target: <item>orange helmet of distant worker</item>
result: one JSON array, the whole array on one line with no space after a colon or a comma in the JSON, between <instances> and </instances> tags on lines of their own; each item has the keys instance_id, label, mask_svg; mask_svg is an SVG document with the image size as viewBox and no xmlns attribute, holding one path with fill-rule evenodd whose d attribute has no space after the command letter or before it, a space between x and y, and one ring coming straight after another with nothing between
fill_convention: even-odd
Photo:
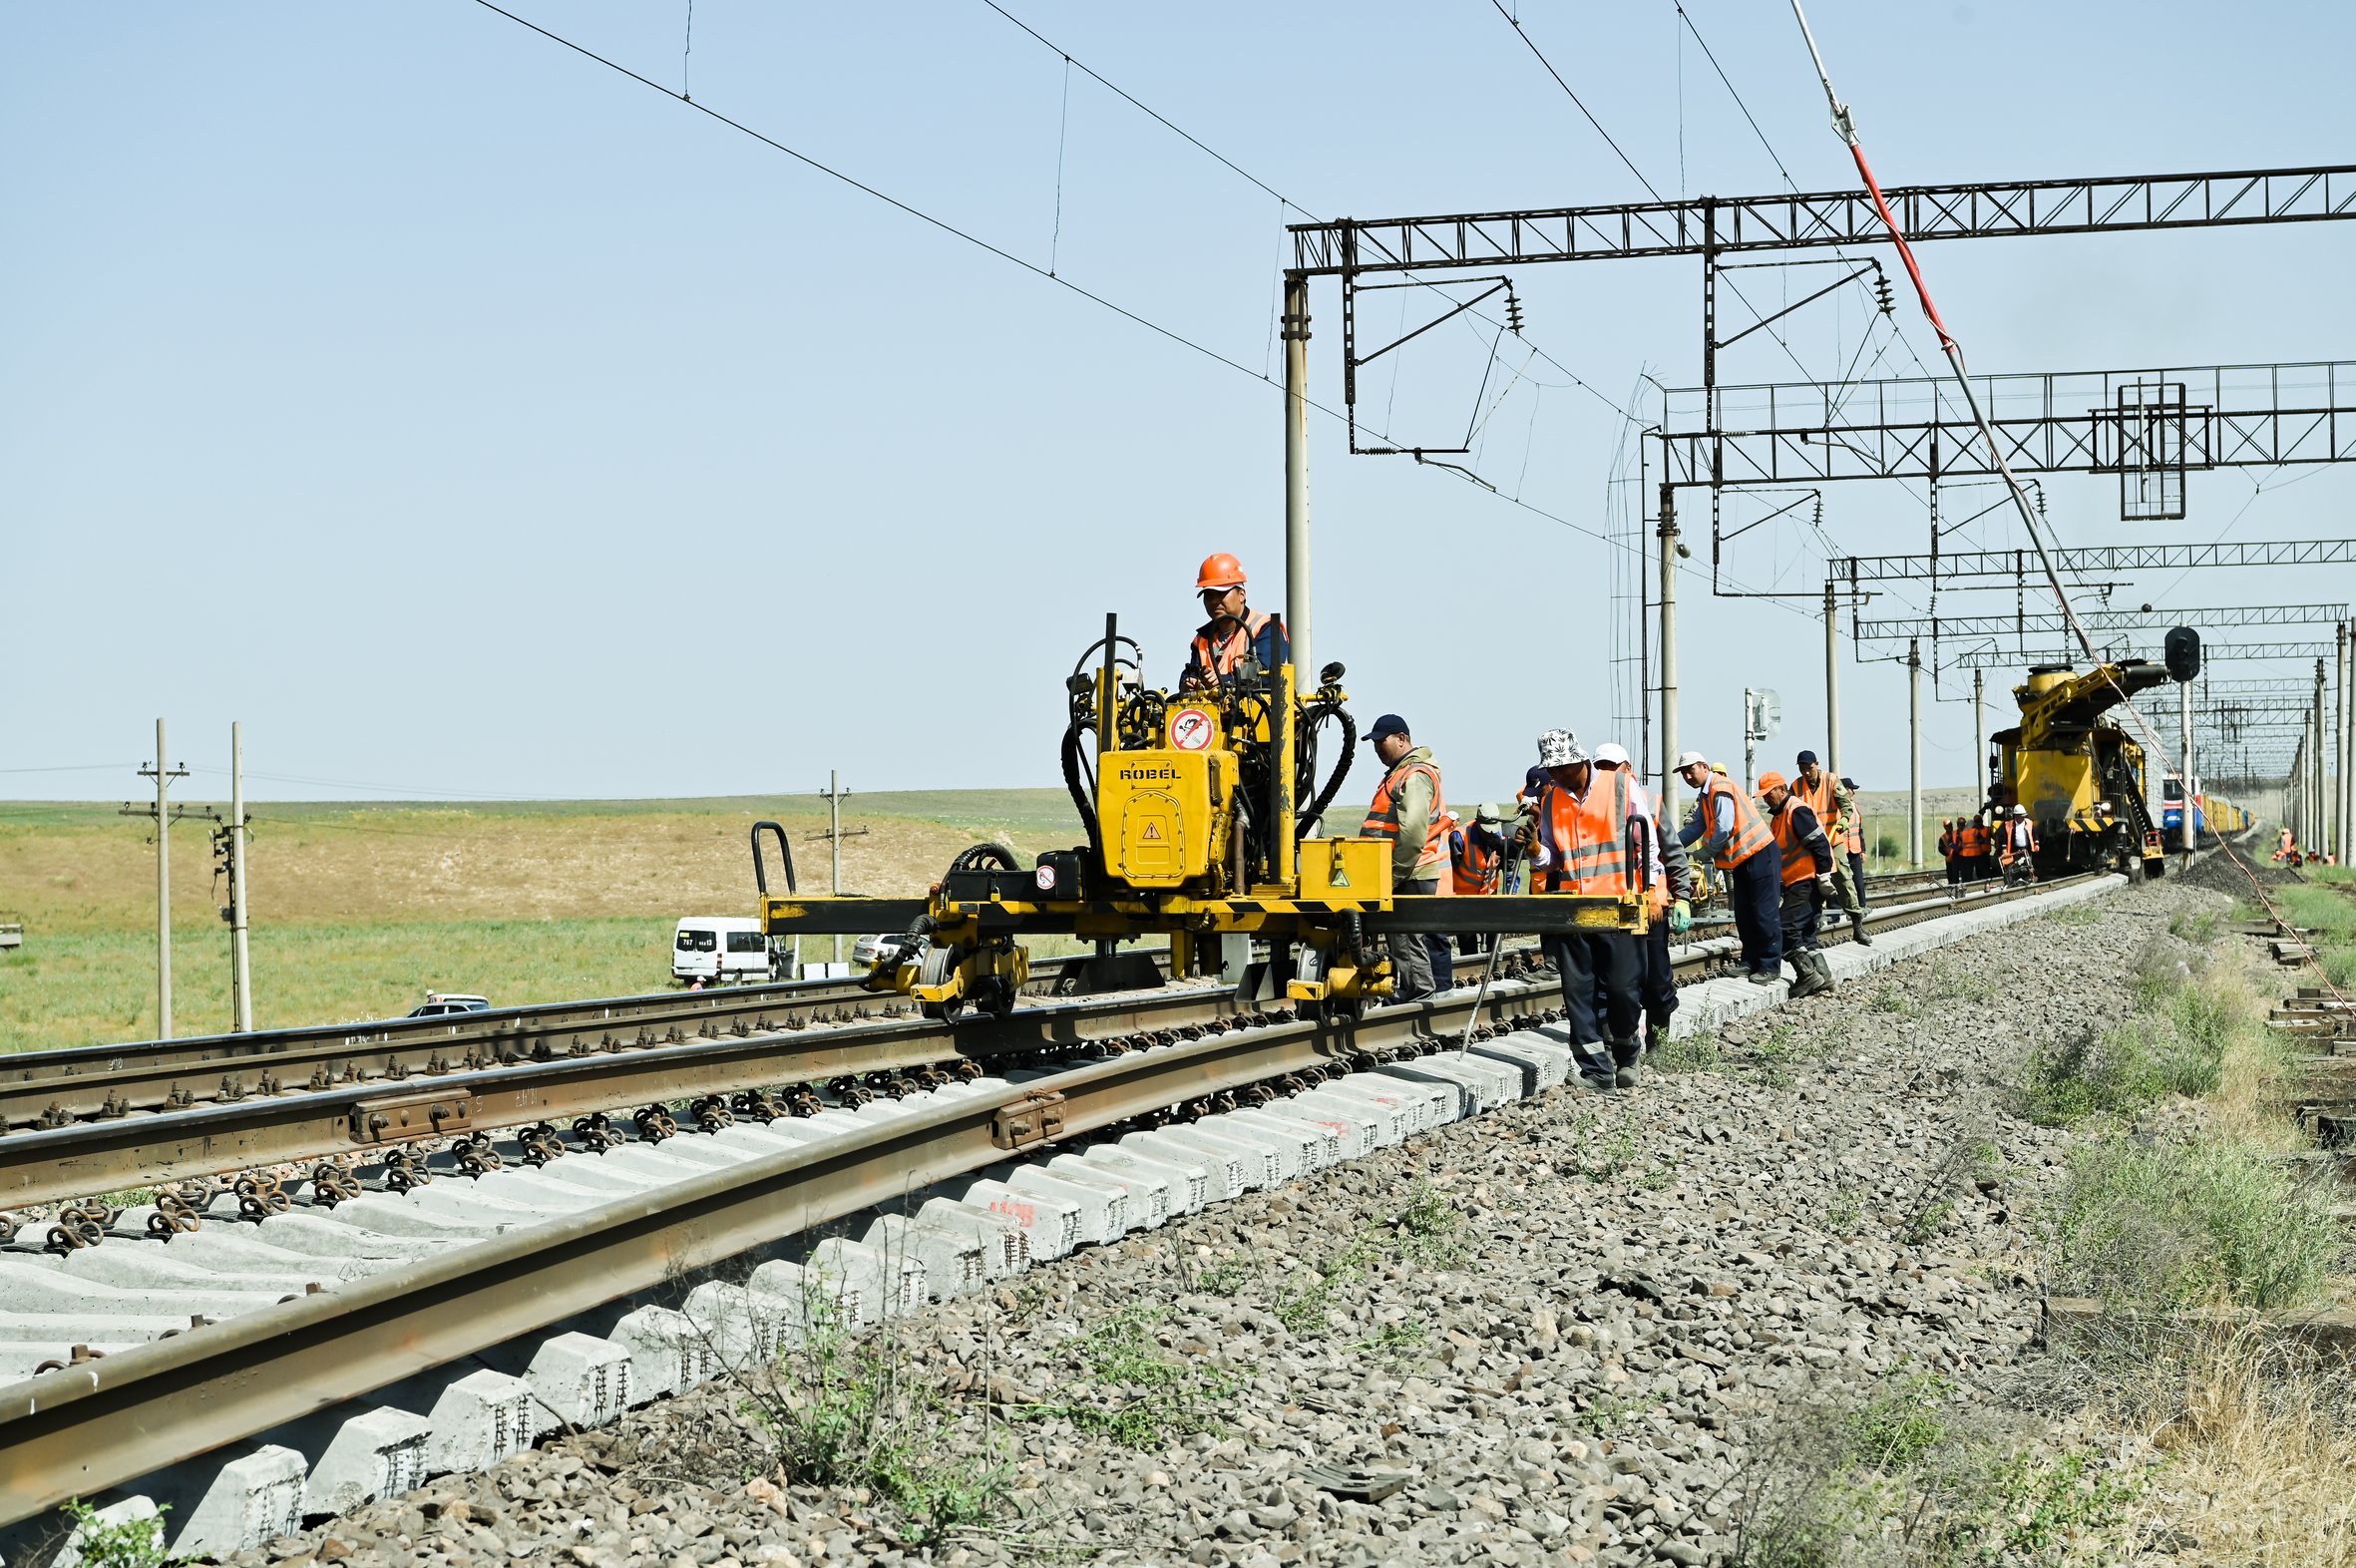
<instances>
[{"instance_id":1,"label":"orange helmet of distant worker","mask_svg":"<svg viewBox=\"0 0 2356 1568\"><path fill-rule=\"evenodd\" d=\"M1198 571L1197 592L1214 588L1223 589L1244 586L1248 580L1238 558L1230 553L1217 553L1206 558Z\"/></svg>"}]
</instances>

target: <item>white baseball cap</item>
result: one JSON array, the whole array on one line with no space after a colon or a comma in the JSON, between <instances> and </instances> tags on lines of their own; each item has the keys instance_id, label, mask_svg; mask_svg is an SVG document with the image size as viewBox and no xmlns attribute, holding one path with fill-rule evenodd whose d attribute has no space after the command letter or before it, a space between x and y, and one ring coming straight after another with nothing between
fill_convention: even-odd
<instances>
[{"instance_id":1,"label":"white baseball cap","mask_svg":"<svg viewBox=\"0 0 2356 1568\"><path fill-rule=\"evenodd\" d=\"M1681 753L1676 760L1675 771L1681 772L1690 767L1698 765L1708 766L1708 758L1698 751L1688 750Z\"/></svg>"},{"instance_id":2,"label":"white baseball cap","mask_svg":"<svg viewBox=\"0 0 2356 1568\"><path fill-rule=\"evenodd\" d=\"M1624 747L1615 742L1606 742L1598 745L1594 754L1594 760L1598 763L1609 763L1623 767L1630 766L1631 757Z\"/></svg>"}]
</instances>

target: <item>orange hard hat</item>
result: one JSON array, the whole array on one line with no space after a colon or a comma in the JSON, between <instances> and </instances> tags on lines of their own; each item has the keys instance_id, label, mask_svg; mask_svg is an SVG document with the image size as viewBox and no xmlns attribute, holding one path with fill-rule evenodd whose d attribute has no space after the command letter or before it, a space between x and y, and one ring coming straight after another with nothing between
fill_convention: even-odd
<instances>
[{"instance_id":1,"label":"orange hard hat","mask_svg":"<svg viewBox=\"0 0 2356 1568\"><path fill-rule=\"evenodd\" d=\"M1768 791L1780 788L1788 788L1788 782L1784 775L1777 771L1769 770L1760 775L1757 784L1758 791L1763 795Z\"/></svg>"},{"instance_id":2,"label":"orange hard hat","mask_svg":"<svg viewBox=\"0 0 2356 1568\"><path fill-rule=\"evenodd\" d=\"M1237 557L1228 553L1217 553L1205 558L1198 572L1197 592L1213 588L1223 589L1242 586L1249 582Z\"/></svg>"}]
</instances>

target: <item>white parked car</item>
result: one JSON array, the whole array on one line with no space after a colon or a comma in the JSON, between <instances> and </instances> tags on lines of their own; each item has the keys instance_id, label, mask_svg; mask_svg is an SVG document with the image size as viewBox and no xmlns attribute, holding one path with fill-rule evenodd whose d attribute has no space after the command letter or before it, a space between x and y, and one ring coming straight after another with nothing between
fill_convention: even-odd
<instances>
[{"instance_id":1,"label":"white parked car","mask_svg":"<svg viewBox=\"0 0 2356 1568\"><path fill-rule=\"evenodd\" d=\"M868 968L891 967L899 964L912 946L911 940L904 932L863 937L854 946L852 956L854 964Z\"/></svg>"},{"instance_id":2,"label":"white parked car","mask_svg":"<svg viewBox=\"0 0 2356 1568\"><path fill-rule=\"evenodd\" d=\"M705 985L764 980L773 978L769 946L757 920L739 917L687 917L677 921L671 959L671 979L684 985L700 981Z\"/></svg>"},{"instance_id":3,"label":"white parked car","mask_svg":"<svg viewBox=\"0 0 2356 1568\"><path fill-rule=\"evenodd\" d=\"M491 1009L491 1003L487 997L470 994L429 992L424 1003L405 1015L411 1017L427 1017L452 1015Z\"/></svg>"}]
</instances>

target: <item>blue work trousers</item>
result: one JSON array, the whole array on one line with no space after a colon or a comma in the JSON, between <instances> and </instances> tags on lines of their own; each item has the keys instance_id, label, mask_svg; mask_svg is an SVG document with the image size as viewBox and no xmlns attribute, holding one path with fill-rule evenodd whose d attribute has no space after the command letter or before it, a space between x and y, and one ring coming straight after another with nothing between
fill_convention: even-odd
<instances>
[{"instance_id":1,"label":"blue work trousers","mask_svg":"<svg viewBox=\"0 0 2356 1568\"><path fill-rule=\"evenodd\" d=\"M1782 855L1778 845L1770 841L1757 854L1731 869L1729 891L1746 969L1755 974L1779 976L1782 957L1781 920L1780 916Z\"/></svg>"},{"instance_id":2,"label":"blue work trousers","mask_svg":"<svg viewBox=\"0 0 2356 1568\"><path fill-rule=\"evenodd\" d=\"M1546 949L1559 971L1570 1037L1580 1073L1587 1076L1610 1075L1615 1064L1610 1052L1600 1048L1606 1040L1628 1040L1635 1036L1641 1012L1639 992L1642 965L1637 939L1625 933L1583 931L1552 935L1545 939Z\"/></svg>"}]
</instances>

